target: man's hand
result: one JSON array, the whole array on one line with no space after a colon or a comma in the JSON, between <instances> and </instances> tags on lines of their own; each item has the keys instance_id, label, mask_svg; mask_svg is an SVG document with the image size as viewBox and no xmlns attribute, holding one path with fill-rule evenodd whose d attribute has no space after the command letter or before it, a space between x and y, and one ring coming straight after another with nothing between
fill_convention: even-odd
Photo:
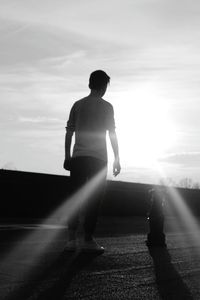
<instances>
[{"instance_id":1,"label":"man's hand","mask_svg":"<svg viewBox=\"0 0 200 300\"><path fill-rule=\"evenodd\" d=\"M70 171L71 167L71 158L69 157L70 158L65 158L63 166L64 169Z\"/></svg>"},{"instance_id":2,"label":"man's hand","mask_svg":"<svg viewBox=\"0 0 200 300\"><path fill-rule=\"evenodd\" d=\"M120 164L119 159L115 159L114 163L113 164L113 174L115 177L120 173L121 169L121 168Z\"/></svg>"}]
</instances>

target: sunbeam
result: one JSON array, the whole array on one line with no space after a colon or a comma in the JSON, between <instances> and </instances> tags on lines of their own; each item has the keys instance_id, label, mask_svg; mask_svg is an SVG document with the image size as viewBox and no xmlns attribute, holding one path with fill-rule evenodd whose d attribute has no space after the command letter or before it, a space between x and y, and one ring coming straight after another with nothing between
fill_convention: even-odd
<instances>
[{"instance_id":1,"label":"sunbeam","mask_svg":"<svg viewBox=\"0 0 200 300\"><path fill-rule=\"evenodd\" d=\"M164 182L168 196L167 197L167 206L169 211L168 212L174 216L176 229L184 229L184 238L185 244L190 245L192 241L192 246L200 247L200 228L199 223L197 219L192 213L190 209L186 204L185 201L176 188L169 186L167 186L167 180L164 173L160 168L159 171L160 173L164 179Z\"/></svg>"},{"instance_id":2,"label":"sunbeam","mask_svg":"<svg viewBox=\"0 0 200 300\"><path fill-rule=\"evenodd\" d=\"M59 207L48 217L44 221L41 225L44 226L50 224L57 219L60 230L49 230L47 235L46 230L41 233L41 229L35 229L32 233L22 240L19 240L17 244L6 256L0 264L2 271L8 269L12 272L13 277L18 278L18 282L23 282L23 280L29 278L27 277L34 273L34 272L46 250L50 245L57 237L61 231L63 227L62 225L66 224L69 219L85 201L87 201L93 196L105 177L106 167L95 176L69 198L65 200L63 204ZM16 269L16 262L24 260L23 268L22 270ZM26 264L26 260L25 249L27 249L27 244L29 248L28 255L28 264ZM42 243L34 243L35 240L40 240Z\"/></svg>"},{"instance_id":3,"label":"sunbeam","mask_svg":"<svg viewBox=\"0 0 200 300\"><path fill-rule=\"evenodd\" d=\"M176 189L172 187L168 187L167 190L169 194L168 202L169 201L170 201L170 205L174 210L177 220L177 225L181 228L186 229L184 230L190 234L190 239L191 237L193 242L196 246L200 247L200 231L199 224L197 220L185 203L185 201L184 200Z\"/></svg>"}]
</instances>

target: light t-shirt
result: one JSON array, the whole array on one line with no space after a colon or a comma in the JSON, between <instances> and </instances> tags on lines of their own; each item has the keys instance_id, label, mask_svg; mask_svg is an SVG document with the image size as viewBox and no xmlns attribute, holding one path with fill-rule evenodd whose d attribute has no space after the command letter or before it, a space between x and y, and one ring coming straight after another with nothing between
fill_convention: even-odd
<instances>
[{"instance_id":1,"label":"light t-shirt","mask_svg":"<svg viewBox=\"0 0 200 300\"><path fill-rule=\"evenodd\" d=\"M89 156L97 158L102 160L107 161L106 133L106 131L114 131L115 129L114 113L112 105L108 102L100 98L95 98L89 96L75 102L71 109L69 119L67 123L67 129L75 133L75 142L73 150L73 157L84 156Z\"/></svg>"}]
</instances>

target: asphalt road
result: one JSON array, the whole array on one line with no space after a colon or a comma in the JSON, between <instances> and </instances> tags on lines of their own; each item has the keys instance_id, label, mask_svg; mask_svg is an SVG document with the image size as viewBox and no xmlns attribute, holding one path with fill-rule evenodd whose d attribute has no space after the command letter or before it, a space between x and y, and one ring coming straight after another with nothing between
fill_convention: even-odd
<instances>
[{"instance_id":1,"label":"asphalt road","mask_svg":"<svg viewBox=\"0 0 200 300\"><path fill-rule=\"evenodd\" d=\"M67 229L63 226L57 226L56 221L52 224L32 223L20 224L20 222L3 224L0 227L0 299L19 300L27 299L31 300L84 299L154 299L200 299L200 249L190 232L174 229L172 220L166 221L165 231L167 244L167 248L148 248L145 244L148 228L145 218L104 218L99 219L96 234L97 241L107 249L102 255L84 253L79 250L74 253L63 252L67 236Z\"/></svg>"}]
</instances>

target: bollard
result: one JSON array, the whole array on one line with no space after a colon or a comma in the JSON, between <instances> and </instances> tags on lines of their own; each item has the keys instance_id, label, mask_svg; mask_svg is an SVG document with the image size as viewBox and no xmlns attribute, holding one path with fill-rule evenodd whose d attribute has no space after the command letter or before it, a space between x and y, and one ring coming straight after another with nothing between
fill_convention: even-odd
<instances>
[{"instance_id":1,"label":"bollard","mask_svg":"<svg viewBox=\"0 0 200 300\"><path fill-rule=\"evenodd\" d=\"M163 209L165 197L165 190L162 188L155 188L157 189L152 189L149 191L150 195L151 205L149 213L147 218L149 226L150 231L147 236L146 246L150 247L166 247L165 236L164 231L163 233L164 227L164 214Z\"/></svg>"}]
</instances>

